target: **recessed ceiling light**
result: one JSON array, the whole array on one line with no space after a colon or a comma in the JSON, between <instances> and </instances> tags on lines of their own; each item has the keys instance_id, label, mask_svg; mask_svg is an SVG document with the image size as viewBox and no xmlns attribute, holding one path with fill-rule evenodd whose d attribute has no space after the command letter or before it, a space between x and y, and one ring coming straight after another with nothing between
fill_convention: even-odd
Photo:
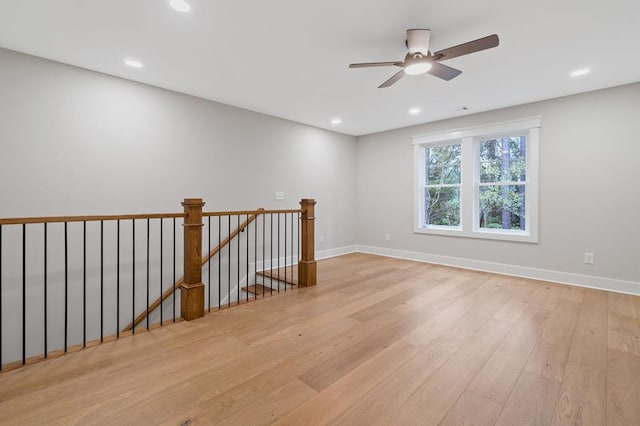
<instances>
[{"instance_id":1,"label":"recessed ceiling light","mask_svg":"<svg viewBox=\"0 0 640 426\"><path fill-rule=\"evenodd\" d=\"M331 120L331 124L336 125L343 123L341 122L343 121L339 118L334 118Z\"/></svg>"},{"instance_id":2,"label":"recessed ceiling light","mask_svg":"<svg viewBox=\"0 0 640 426\"><path fill-rule=\"evenodd\" d=\"M188 12L192 9L190 5L187 1L183 0L170 0L169 3L172 8L177 11L182 12Z\"/></svg>"},{"instance_id":3,"label":"recessed ceiling light","mask_svg":"<svg viewBox=\"0 0 640 426\"><path fill-rule=\"evenodd\" d=\"M421 112L421 108L417 107L414 107L409 109L409 113L412 115L417 115Z\"/></svg>"},{"instance_id":4,"label":"recessed ceiling light","mask_svg":"<svg viewBox=\"0 0 640 426\"><path fill-rule=\"evenodd\" d=\"M588 68L581 68L583 69L578 69L571 72L570 75L572 77L576 77L583 76L590 73L592 71Z\"/></svg>"},{"instance_id":5,"label":"recessed ceiling light","mask_svg":"<svg viewBox=\"0 0 640 426\"><path fill-rule=\"evenodd\" d=\"M128 66L134 68L138 68L138 69L143 67L143 63L138 60L134 59L125 59L124 63Z\"/></svg>"}]
</instances>

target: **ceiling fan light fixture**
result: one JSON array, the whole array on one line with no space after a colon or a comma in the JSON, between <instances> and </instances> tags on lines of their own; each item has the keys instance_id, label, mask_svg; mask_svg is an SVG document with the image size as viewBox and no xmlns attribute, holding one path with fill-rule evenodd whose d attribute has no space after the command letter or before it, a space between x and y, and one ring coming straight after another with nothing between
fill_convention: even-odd
<instances>
[{"instance_id":1,"label":"ceiling fan light fixture","mask_svg":"<svg viewBox=\"0 0 640 426\"><path fill-rule=\"evenodd\" d=\"M431 69L432 65L430 62L421 61L415 62L409 64L404 67L404 72L410 75L418 75L423 74L427 72Z\"/></svg>"}]
</instances>

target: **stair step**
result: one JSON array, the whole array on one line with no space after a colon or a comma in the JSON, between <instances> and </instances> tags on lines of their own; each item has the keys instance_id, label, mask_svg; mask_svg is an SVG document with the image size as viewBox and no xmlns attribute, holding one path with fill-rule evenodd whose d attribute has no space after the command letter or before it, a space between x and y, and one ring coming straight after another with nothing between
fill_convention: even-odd
<instances>
[{"instance_id":1,"label":"stair step","mask_svg":"<svg viewBox=\"0 0 640 426\"><path fill-rule=\"evenodd\" d=\"M264 286L261 284L256 284L246 287L242 287L242 290L248 293L256 295L269 295L272 293L272 289L270 287Z\"/></svg>"},{"instance_id":2,"label":"stair step","mask_svg":"<svg viewBox=\"0 0 640 426\"><path fill-rule=\"evenodd\" d=\"M262 276L279 281L288 285L297 286L298 284L298 271L297 266L290 266L278 269L259 271L258 270L257 275Z\"/></svg>"}]
</instances>

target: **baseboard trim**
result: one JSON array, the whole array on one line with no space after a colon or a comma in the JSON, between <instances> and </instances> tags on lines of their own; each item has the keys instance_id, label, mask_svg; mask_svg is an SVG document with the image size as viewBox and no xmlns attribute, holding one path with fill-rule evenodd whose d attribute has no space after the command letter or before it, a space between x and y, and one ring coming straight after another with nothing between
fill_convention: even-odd
<instances>
[{"instance_id":1,"label":"baseboard trim","mask_svg":"<svg viewBox=\"0 0 640 426\"><path fill-rule=\"evenodd\" d=\"M363 253L379 255L410 260L456 267L533 279L614 292L635 295L640 295L640 282L627 281L601 277L534 268L454 257L445 256L395 249L363 245L357 245L355 251Z\"/></svg>"},{"instance_id":2,"label":"baseboard trim","mask_svg":"<svg viewBox=\"0 0 640 426\"><path fill-rule=\"evenodd\" d=\"M351 246L346 246L329 249L321 250L316 251L315 255L316 260L325 259L352 253L356 252L358 246L354 245L349 245Z\"/></svg>"}]
</instances>

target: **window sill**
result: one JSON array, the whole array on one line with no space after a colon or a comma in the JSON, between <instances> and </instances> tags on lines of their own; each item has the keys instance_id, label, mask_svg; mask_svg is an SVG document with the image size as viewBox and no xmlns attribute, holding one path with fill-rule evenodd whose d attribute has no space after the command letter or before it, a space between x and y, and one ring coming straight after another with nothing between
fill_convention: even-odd
<instances>
[{"instance_id":1,"label":"window sill","mask_svg":"<svg viewBox=\"0 0 640 426\"><path fill-rule=\"evenodd\" d=\"M454 227L416 227L413 232L417 234L436 235L469 238L485 239L506 241L517 242L534 243L538 242L537 236L523 231L477 230L472 232L464 231L460 228Z\"/></svg>"}]
</instances>

